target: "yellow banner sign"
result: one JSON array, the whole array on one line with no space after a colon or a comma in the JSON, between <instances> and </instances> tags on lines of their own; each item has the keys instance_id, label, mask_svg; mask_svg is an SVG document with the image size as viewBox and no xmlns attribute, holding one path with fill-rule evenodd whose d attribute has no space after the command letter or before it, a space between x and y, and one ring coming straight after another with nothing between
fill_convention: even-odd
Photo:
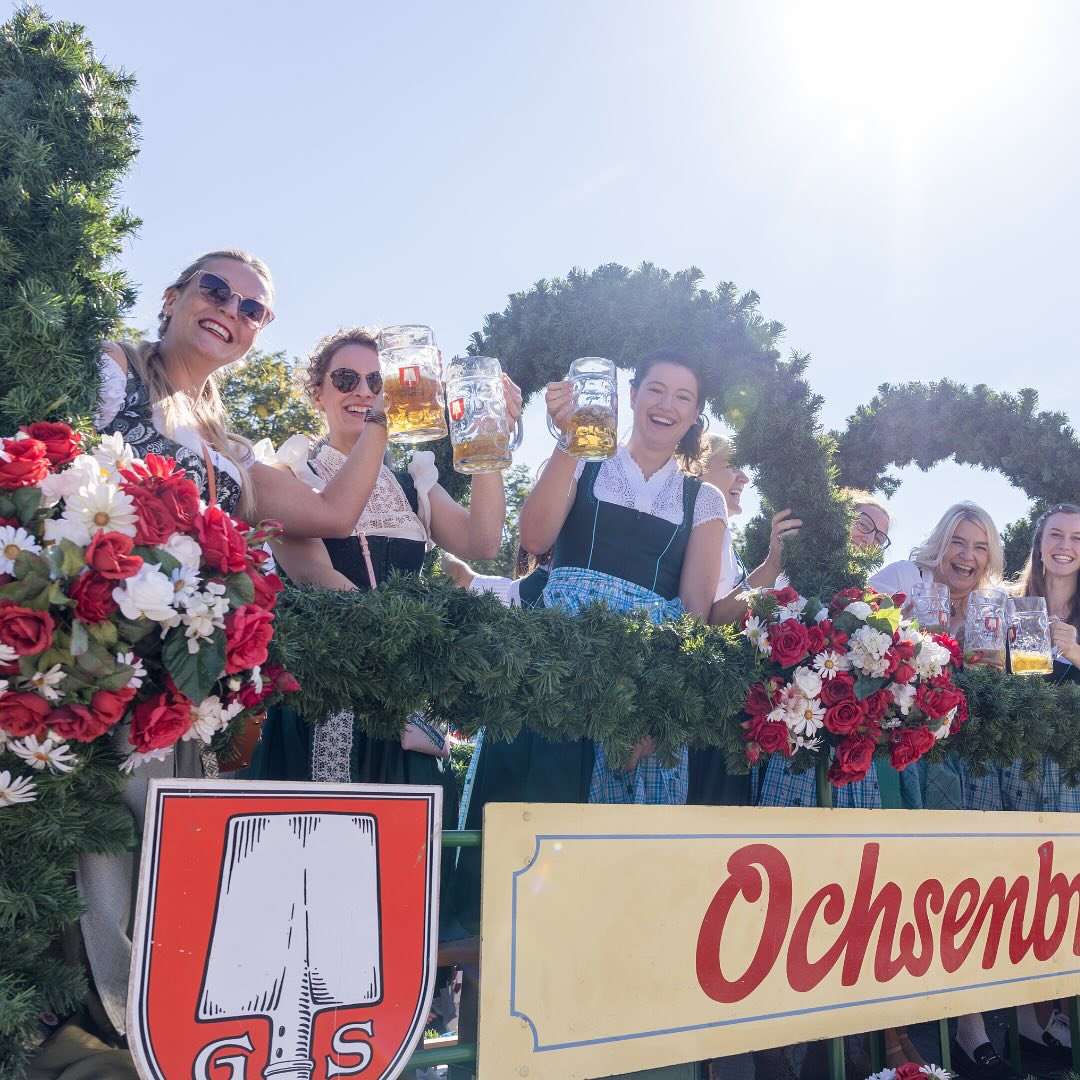
<instances>
[{"instance_id":1,"label":"yellow banner sign","mask_svg":"<svg viewBox=\"0 0 1080 1080\"><path fill-rule=\"evenodd\" d=\"M482 968L479 1044L479 1080L573 1080L696 1060L1080 993L1080 817L1060 814L488 804L484 820Z\"/></svg>"}]
</instances>

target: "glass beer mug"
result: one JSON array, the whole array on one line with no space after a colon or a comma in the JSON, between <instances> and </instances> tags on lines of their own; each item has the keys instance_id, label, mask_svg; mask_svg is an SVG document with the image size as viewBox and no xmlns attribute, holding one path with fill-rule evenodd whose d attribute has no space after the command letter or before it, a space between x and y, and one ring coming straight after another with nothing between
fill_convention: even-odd
<instances>
[{"instance_id":1,"label":"glass beer mug","mask_svg":"<svg viewBox=\"0 0 1080 1080\"><path fill-rule=\"evenodd\" d=\"M422 443L437 440L447 435L441 356L430 327L418 325L402 325L384 328L378 336L379 353L389 440L395 443Z\"/></svg>"},{"instance_id":2,"label":"glass beer mug","mask_svg":"<svg viewBox=\"0 0 1080 1080\"><path fill-rule=\"evenodd\" d=\"M919 582L913 585L909 600L910 610L910 618L917 620L920 628L928 633L946 633L949 627L951 606L948 585L936 582Z\"/></svg>"},{"instance_id":3,"label":"glass beer mug","mask_svg":"<svg viewBox=\"0 0 1080 1080\"><path fill-rule=\"evenodd\" d=\"M617 448L617 381L615 364L608 359L597 357L585 357L574 360L565 379L573 383L573 410L568 419L565 434L565 452L571 456L587 461L602 461L615 455ZM556 437L560 434L548 416L549 429Z\"/></svg>"},{"instance_id":4,"label":"glass beer mug","mask_svg":"<svg viewBox=\"0 0 1080 1080\"><path fill-rule=\"evenodd\" d=\"M1005 616L1007 593L1000 589L976 589L969 594L964 631L964 663L991 667L1001 671L1005 670L1006 629Z\"/></svg>"},{"instance_id":5,"label":"glass beer mug","mask_svg":"<svg viewBox=\"0 0 1080 1080\"><path fill-rule=\"evenodd\" d=\"M520 417L513 433L507 416L501 366L496 358L467 356L453 359L447 370L446 387L454 468L458 473L471 474L502 471L510 465L512 452L520 444L522 433Z\"/></svg>"},{"instance_id":6,"label":"glass beer mug","mask_svg":"<svg viewBox=\"0 0 1080 1080\"><path fill-rule=\"evenodd\" d=\"M1013 674L1050 674L1053 670L1052 643L1050 631L1050 622L1045 597L1014 597L1008 599L1006 609L1011 670Z\"/></svg>"}]
</instances>

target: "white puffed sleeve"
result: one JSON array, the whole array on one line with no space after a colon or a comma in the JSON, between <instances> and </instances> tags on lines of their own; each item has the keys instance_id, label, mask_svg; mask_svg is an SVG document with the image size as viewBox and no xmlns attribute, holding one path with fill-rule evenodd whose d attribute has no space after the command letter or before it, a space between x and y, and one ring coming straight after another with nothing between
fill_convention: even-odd
<instances>
[{"instance_id":1,"label":"white puffed sleeve","mask_svg":"<svg viewBox=\"0 0 1080 1080\"><path fill-rule=\"evenodd\" d=\"M428 543L431 547L431 516L430 491L438 482L438 470L435 464L435 454L430 451L415 451L408 466L408 471L413 481L416 491L418 503L418 516L428 537Z\"/></svg>"},{"instance_id":2,"label":"white puffed sleeve","mask_svg":"<svg viewBox=\"0 0 1080 1080\"><path fill-rule=\"evenodd\" d=\"M707 483L702 483L696 500L693 519L692 527L714 520L728 521L728 514L725 500L723 495L714 485Z\"/></svg>"},{"instance_id":3,"label":"white puffed sleeve","mask_svg":"<svg viewBox=\"0 0 1080 1080\"><path fill-rule=\"evenodd\" d=\"M104 351L99 359L100 384L98 404L94 421L96 430L102 431L113 421L123 406L126 395L126 374L113 357Z\"/></svg>"},{"instance_id":4,"label":"white puffed sleeve","mask_svg":"<svg viewBox=\"0 0 1080 1080\"><path fill-rule=\"evenodd\" d=\"M316 486L316 481L321 479L308 466L308 459L311 449L311 444L305 435L297 434L287 439L273 454L269 464L286 468L310 486ZM269 440L262 440L255 447L257 454L263 442Z\"/></svg>"}]
</instances>

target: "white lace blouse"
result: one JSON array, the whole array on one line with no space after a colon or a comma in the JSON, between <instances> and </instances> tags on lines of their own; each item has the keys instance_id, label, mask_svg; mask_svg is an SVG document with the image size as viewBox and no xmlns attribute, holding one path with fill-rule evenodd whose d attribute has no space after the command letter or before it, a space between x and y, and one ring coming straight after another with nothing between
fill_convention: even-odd
<instances>
[{"instance_id":1,"label":"white lace blouse","mask_svg":"<svg viewBox=\"0 0 1080 1080\"><path fill-rule=\"evenodd\" d=\"M414 513L407 496L393 473L385 464L381 466L374 488L354 530L356 534L388 536L430 542L430 492L439 479L433 454L429 451L416 451L408 467L416 489L419 513ZM287 440L275 453L265 442L256 444L255 451L260 460L286 467L305 484L320 490L345 462L346 456L325 441L320 445L314 456L310 456L311 444L304 436L296 435Z\"/></svg>"},{"instance_id":2,"label":"white lace blouse","mask_svg":"<svg viewBox=\"0 0 1080 1080\"><path fill-rule=\"evenodd\" d=\"M647 479L625 445L620 445L615 455L601 464L593 489L598 500L650 514L674 524L681 524L683 517L683 474L674 458ZM711 484L702 483L695 505L692 527L714 520L728 521L727 509L722 493ZM586 463L581 460L575 471L575 480L579 480Z\"/></svg>"}]
</instances>

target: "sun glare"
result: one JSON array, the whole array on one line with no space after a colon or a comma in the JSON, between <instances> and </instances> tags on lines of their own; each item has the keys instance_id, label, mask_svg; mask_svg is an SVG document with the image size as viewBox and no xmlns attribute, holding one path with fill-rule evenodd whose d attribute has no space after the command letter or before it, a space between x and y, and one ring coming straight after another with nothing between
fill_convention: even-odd
<instances>
[{"instance_id":1,"label":"sun glare","mask_svg":"<svg viewBox=\"0 0 1080 1080\"><path fill-rule=\"evenodd\" d=\"M794 4L785 9L783 28L794 91L807 108L830 126L838 140L858 142L880 136L891 137L898 149L910 149L988 106L997 97L1015 88L1029 65L1038 7L990 2L883 3L824 0L820 2Z\"/></svg>"}]
</instances>

